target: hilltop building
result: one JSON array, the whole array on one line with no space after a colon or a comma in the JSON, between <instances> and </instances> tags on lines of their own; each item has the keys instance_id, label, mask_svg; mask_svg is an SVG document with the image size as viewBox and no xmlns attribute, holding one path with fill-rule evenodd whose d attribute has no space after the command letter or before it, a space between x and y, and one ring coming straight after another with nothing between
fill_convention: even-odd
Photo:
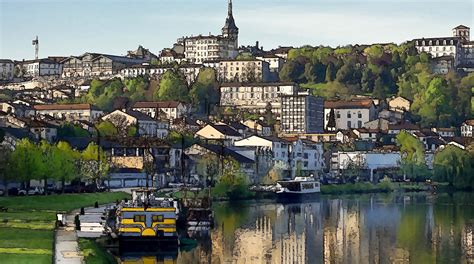
<instances>
[{"instance_id":1,"label":"hilltop building","mask_svg":"<svg viewBox=\"0 0 474 264\"><path fill-rule=\"evenodd\" d=\"M232 0L229 0L228 5L228 14L224 26L221 31L221 35L213 35L203 36L203 35L187 37L178 40L178 43L184 44L184 50L185 58L188 62L201 64L205 61L211 60L228 59L234 59L238 54L238 36L239 30L235 23L232 8Z\"/></svg>"}]
</instances>

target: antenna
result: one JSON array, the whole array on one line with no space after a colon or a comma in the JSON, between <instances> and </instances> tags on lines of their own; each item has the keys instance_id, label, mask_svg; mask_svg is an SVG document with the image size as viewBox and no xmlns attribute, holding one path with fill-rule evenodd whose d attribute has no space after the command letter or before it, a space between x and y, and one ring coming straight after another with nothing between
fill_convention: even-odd
<instances>
[{"instance_id":1,"label":"antenna","mask_svg":"<svg viewBox=\"0 0 474 264\"><path fill-rule=\"evenodd\" d=\"M32 45L35 46L35 57L36 61L38 59L39 47L39 43L38 36L36 36L36 38L32 41Z\"/></svg>"}]
</instances>

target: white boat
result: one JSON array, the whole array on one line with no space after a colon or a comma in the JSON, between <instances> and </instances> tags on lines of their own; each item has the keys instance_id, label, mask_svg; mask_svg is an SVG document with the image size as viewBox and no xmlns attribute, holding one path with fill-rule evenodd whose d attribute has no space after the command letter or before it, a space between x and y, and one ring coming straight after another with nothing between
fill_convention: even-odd
<instances>
[{"instance_id":1,"label":"white boat","mask_svg":"<svg viewBox=\"0 0 474 264\"><path fill-rule=\"evenodd\" d=\"M278 181L276 185L275 192L279 198L302 198L305 196L309 196L315 195L320 193L320 182L316 180L312 177L296 177L291 180L286 180Z\"/></svg>"}]
</instances>

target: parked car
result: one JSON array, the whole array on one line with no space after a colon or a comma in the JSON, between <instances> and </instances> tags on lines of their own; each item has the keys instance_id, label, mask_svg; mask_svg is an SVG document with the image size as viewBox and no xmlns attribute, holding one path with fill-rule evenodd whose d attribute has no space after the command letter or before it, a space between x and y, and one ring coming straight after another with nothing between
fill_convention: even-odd
<instances>
[{"instance_id":1,"label":"parked car","mask_svg":"<svg viewBox=\"0 0 474 264\"><path fill-rule=\"evenodd\" d=\"M85 192L85 186L81 185L76 185L76 184L74 185L66 185L64 188L64 193L81 193Z\"/></svg>"},{"instance_id":2,"label":"parked car","mask_svg":"<svg viewBox=\"0 0 474 264\"><path fill-rule=\"evenodd\" d=\"M40 195L44 194L44 188L40 187L33 187L35 188L30 188L28 191L28 195Z\"/></svg>"}]
</instances>

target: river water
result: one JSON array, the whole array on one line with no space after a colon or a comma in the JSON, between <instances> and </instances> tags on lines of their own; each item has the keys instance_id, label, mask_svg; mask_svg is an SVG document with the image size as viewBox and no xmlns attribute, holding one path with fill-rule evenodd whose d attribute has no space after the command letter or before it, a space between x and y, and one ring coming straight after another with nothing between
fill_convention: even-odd
<instances>
[{"instance_id":1,"label":"river water","mask_svg":"<svg viewBox=\"0 0 474 264\"><path fill-rule=\"evenodd\" d=\"M192 249L156 254L145 253L141 256L122 256L122 263L295 263L474 263L474 193L436 194L412 193L414 194L383 194L340 196L322 196L318 199L310 202L297 204L282 204L272 201L242 202L237 204L221 203L214 204L216 226L207 234L201 234L198 246Z\"/></svg>"}]
</instances>

